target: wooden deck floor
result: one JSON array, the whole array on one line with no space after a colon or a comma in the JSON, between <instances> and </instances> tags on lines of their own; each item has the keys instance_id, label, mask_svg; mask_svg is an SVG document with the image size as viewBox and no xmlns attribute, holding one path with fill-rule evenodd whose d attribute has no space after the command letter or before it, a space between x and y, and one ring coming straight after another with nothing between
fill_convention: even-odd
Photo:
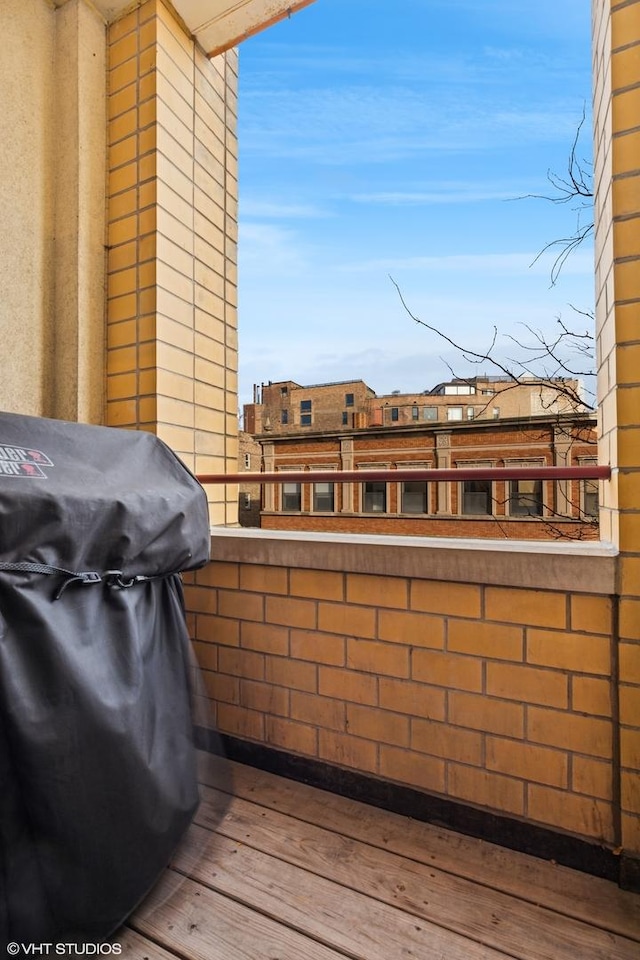
<instances>
[{"instance_id":1,"label":"wooden deck floor","mask_svg":"<svg viewBox=\"0 0 640 960\"><path fill-rule=\"evenodd\" d=\"M504 960L640 960L640 897L619 890L613 883L355 802L247 767L234 765L234 798L220 823L219 811L228 800L218 788L209 760L203 768L202 803L184 846L156 888L113 941L122 944L122 956L139 960L402 960Z\"/></svg>"}]
</instances>

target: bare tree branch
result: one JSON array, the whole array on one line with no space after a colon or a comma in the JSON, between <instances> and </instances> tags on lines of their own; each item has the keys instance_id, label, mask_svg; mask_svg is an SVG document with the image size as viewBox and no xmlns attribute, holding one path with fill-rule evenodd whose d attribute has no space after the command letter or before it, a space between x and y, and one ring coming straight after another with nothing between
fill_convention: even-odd
<instances>
[{"instance_id":1,"label":"bare tree branch","mask_svg":"<svg viewBox=\"0 0 640 960\"><path fill-rule=\"evenodd\" d=\"M557 328L550 335L525 323L520 324L532 341L526 342L511 334L504 337L519 349L517 356L505 357L498 353L499 330L494 324L490 342L486 350L470 349L436 326L420 318L410 309L396 280L390 276L404 310L412 320L433 333L457 352L466 364L489 366L499 373L500 394L521 386L538 387L540 408L558 413L558 424L562 423L560 414L585 414L595 408L595 395L590 391L592 403L585 401L583 380L593 378L595 336L589 329L572 329L560 316L556 317ZM593 232L592 200L593 194L591 164L578 157L579 137L587 117L584 110L570 150L566 178L548 169L547 179L553 189L549 195L527 194L528 198L542 199L560 205L576 202L577 223L574 234L548 242L533 260L532 266L549 250L559 250L551 268L551 286L555 285L568 258ZM565 489L563 496L571 510L571 517L554 505L545 503L535 518L546 527L548 535L558 539L587 539L597 534L598 518L586 513L581 502L574 502ZM596 444L592 423L583 425L577 422L571 425L570 444ZM474 384L475 377L461 377L447 361L442 358L453 378L463 383ZM508 519L493 509L491 518L504 536L509 536L501 520ZM569 305L580 318L587 319L593 325L594 317L591 312ZM492 495L492 502L507 513L512 497L508 496L501 503ZM577 526L566 525L567 518L578 522ZM481 416L495 399L491 398L481 412ZM584 222L585 211L589 211L589 222ZM565 401L565 408L558 403L559 398Z\"/></svg>"},{"instance_id":2,"label":"bare tree branch","mask_svg":"<svg viewBox=\"0 0 640 960\"><path fill-rule=\"evenodd\" d=\"M587 332L575 334L559 319L560 333L549 341L541 331L537 331L526 324L521 325L534 337L535 345L524 344L510 335L505 336L527 354L526 358L511 357L503 360L495 354L499 336L497 327L493 326L491 340L486 350L472 350L458 342L434 325L420 318L410 309L396 280L390 276L404 310L414 322L429 330L454 349L467 364L490 366L511 383L503 391L523 385L541 387L540 401L544 405L543 389L551 390L554 398L545 404L550 408L556 398L563 397L572 409L583 410L593 409L593 404L587 403L578 386L573 382L591 374L592 370L574 370L567 354L576 353L582 358L590 355L589 344L593 345L593 336ZM471 378L462 377L443 359L452 376L464 382L470 382Z\"/></svg>"},{"instance_id":3,"label":"bare tree branch","mask_svg":"<svg viewBox=\"0 0 640 960\"><path fill-rule=\"evenodd\" d=\"M591 161L578 157L578 147L580 136L586 120L586 109L583 105L582 116L578 124L569 154L567 165L567 176L561 176L551 170L547 170L547 179L553 190L548 194L527 194L511 199L515 200L530 199L541 199L556 205L563 205L576 202L576 229L570 236L554 240L546 244L532 261L532 267L547 252L555 248L560 248L550 270L551 286L555 285L568 258L593 232L594 226L592 209L593 195L593 174ZM584 213L588 214L588 222L584 222Z\"/></svg>"},{"instance_id":4,"label":"bare tree branch","mask_svg":"<svg viewBox=\"0 0 640 960\"><path fill-rule=\"evenodd\" d=\"M551 286L555 286L562 270L568 258L594 230L594 223L591 222L583 227L578 223L575 233L571 237L558 239L551 241L545 245L531 262L530 266L533 266L546 252L555 247L561 247L560 252L555 259L552 265L550 273L551 282Z\"/></svg>"}]
</instances>

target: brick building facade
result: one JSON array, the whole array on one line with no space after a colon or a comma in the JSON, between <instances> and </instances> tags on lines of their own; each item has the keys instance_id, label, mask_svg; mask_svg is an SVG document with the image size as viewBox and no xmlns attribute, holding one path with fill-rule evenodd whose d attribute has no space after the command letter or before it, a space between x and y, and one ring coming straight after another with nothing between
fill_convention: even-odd
<instances>
[{"instance_id":1,"label":"brick building facade","mask_svg":"<svg viewBox=\"0 0 640 960\"><path fill-rule=\"evenodd\" d=\"M505 377L480 377L447 381L421 393L377 395L362 379L302 386L291 380L254 386L254 402L244 406L245 430L260 441L264 471L363 471L362 483L288 482L264 487L260 523L263 528L430 536L541 539L598 537L598 489L596 481L468 480L457 482L364 480L366 470L580 466L597 463L595 420L582 401L580 381L565 379L546 381L530 378L517 383Z\"/></svg>"},{"instance_id":2,"label":"brick building facade","mask_svg":"<svg viewBox=\"0 0 640 960\"><path fill-rule=\"evenodd\" d=\"M260 527L261 495L260 484L253 482L239 483L238 506L238 524L243 527ZM260 472L262 450L260 443L247 433L239 430L238 441L238 473L249 472Z\"/></svg>"},{"instance_id":3,"label":"brick building facade","mask_svg":"<svg viewBox=\"0 0 640 960\"><path fill-rule=\"evenodd\" d=\"M540 539L597 538L598 490L597 481L487 480L464 480L460 482L396 481L367 481L366 473L372 470L458 468L584 466L597 462L595 420L585 413L550 416L411 426L385 426L338 433L329 432L295 433L260 437L263 469L268 472L308 471L309 481L266 485L263 491L261 522L262 528L448 537ZM318 471L362 470L362 483L313 483L313 472Z\"/></svg>"}]
</instances>

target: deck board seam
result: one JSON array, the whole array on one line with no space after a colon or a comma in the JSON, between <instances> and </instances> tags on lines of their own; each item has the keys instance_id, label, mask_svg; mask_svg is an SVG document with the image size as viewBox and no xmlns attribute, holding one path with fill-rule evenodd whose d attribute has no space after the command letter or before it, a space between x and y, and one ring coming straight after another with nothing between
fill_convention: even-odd
<instances>
[{"instance_id":1,"label":"deck board seam","mask_svg":"<svg viewBox=\"0 0 640 960\"><path fill-rule=\"evenodd\" d=\"M491 951L497 960L501 958L508 960L522 960L521 956L505 950L491 943L414 913L388 901L357 889L332 878L296 865L270 854L265 855L302 870L312 876L330 882L352 894L357 894L367 900L381 904L390 909L395 910L413 920L418 920L426 927L432 927L453 935L463 941L474 943ZM268 918L307 938L352 960L368 960L363 953L356 954L341 947L329 940L318 936L301 926L283 918L274 912L261 908L249 900L240 896L236 896L217 886L211 881L206 881L185 870L172 867L174 872L252 911ZM244 843L246 847L260 853L265 852L249 843ZM236 842L235 837L226 837Z\"/></svg>"},{"instance_id":2,"label":"deck board seam","mask_svg":"<svg viewBox=\"0 0 640 960\"><path fill-rule=\"evenodd\" d=\"M189 955L177 950L175 946L164 941L158 939L140 926L136 925L135 921L136 913L128 918L123 929L130 929L149 943L170 954L178 960L193 960ZM172 869L168 866L163 872L162 877L166 871Z\"/></svg>"},{"instance_id":3,"label":"deck board seam","mask_svg":"<svg viewBox=\"0 0 640 960\"><path fill-rule=\"evenodd\" d=\"M367 960L362 954L356 954L314 934L300 926L292 923L272 911L259 907L247 899L232 894L220 888L211 882L207 882L184 870L173 867L173 872L200 885L209 890L246 908L251 911L277 923L314 942L333 951L349 960Z\"/></svg>"}]
</instances>

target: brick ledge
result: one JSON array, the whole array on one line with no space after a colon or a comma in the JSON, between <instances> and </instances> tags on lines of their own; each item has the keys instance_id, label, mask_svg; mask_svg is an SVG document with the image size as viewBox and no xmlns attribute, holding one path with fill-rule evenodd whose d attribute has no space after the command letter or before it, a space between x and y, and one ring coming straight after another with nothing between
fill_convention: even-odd
<instances>
[{"instance_id":1,"label":"brick ledge","mask_svg":"<svg viewBox=\"0 0 640 960\"><path fill-rule=\"evenodd\" d=\"M229 562L407 577L456 582L610 595L615 593L616 564L617 552L613 545L602 542L557 542L478 540L319 533L212 527L212 559Z\"/></svg>"}]
</instances>

